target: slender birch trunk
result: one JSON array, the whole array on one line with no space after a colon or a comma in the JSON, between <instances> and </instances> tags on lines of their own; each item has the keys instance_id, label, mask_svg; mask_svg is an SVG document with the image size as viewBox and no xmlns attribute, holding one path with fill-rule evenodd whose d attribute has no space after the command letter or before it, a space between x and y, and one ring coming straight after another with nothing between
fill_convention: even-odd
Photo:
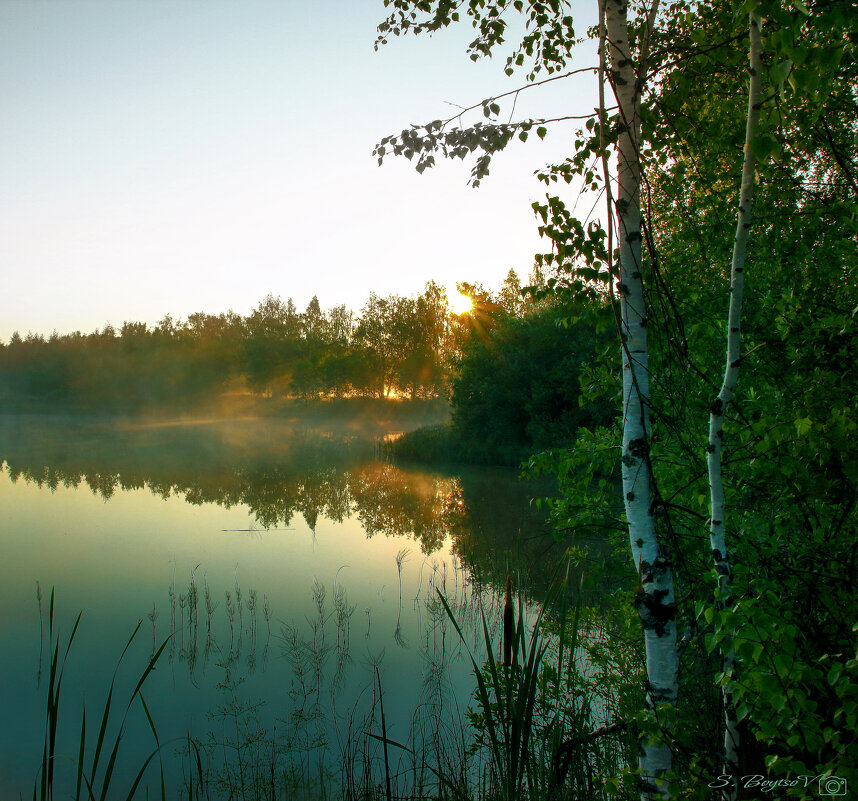
<instances>
[{"instance_id":1,"label":"slender birch trunk","mask_svg":"<svg viewBox=\"0 0 858 801\"><path fill-rule=\"evenodd\" d=\"M740 326L743 295L745 254L751 221L755 163L751 142L755 134L760 114L761 56L761 35L759 21L752 12L750 16L749 73L749 97L738 218L731 263L731 290L729 306L726 362L722 386L710 409L710 417L707 458L711 510L710 529L710 544L717 580L716 605L722 609L729 605L731 597L731 570L726 547L725 519L726 515L721 466L724 413L733 396L737 384L740 362ZM722 700L725 719L724 751L725 773L732 778L732 785L722 792L725 799L735 799L737 790L736 782L739 771L740 734L731 686L728 682L722 688ZM735 671L735 656L731 642L726 641L721 650L723 670L728 673Z\"/></svg>"},{"instance_id":2,"label":"slender birch trunk","mask_svg":"<svg viewBox=\"0 0 858 801\"><path fill-rule=\"evenodd\" d=\"M678 667L673 576L669 559L660 548L655 530L650 487L649 438L649 402L647 319L642 283L640 190L641 170L639 155L641 85L645 75L646 46L642 47L641 61L636 72L629 43L627 0L604 0L604 15L610 61L610 77L619 109L621 128L618 144L618 187L616 201L620 264L621 340L623 367L623 426L622 481L632 556L640 575L640 585L636 603L644 631L647 676L646 709L654 715L658 704L676 704ZM668 788L655 783L672 765L668 743L644 741L640 750L641 790L643 800L668 795ZM650 29L657 10L657 0L650 12Z\"/></svg>"}]
</instances>

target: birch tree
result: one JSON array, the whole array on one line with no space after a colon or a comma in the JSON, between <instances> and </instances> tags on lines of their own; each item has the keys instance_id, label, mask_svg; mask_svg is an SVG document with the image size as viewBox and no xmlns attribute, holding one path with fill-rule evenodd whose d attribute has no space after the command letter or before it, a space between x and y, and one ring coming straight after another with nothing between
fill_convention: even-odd
<instances>
[{"instance_id":1,"label":"birch tree","mask_svg":"<svg viewBox=\"0 0 858 801\"><path fill-rule=\"evenodd\" d=\"M617 143L617 196L614 210L618 225L619 272L617 281L621 307L620 336L623 368L622 439L622 482L631 552L638 576L636 603L643 629L646 658L646 710L656 721L641 740L640 763L642 798L669 794L663 777L671 767L670 747L658 733L659 706L676 704L678 681L674 585L669 556L660 545L655 529L650 485L649 438L649 373L641 254L640 167L640 98L646 78L649 37L658 12L658 0L650 6L640 51L633 52L629 32L627 0L605 0L598 10L609 61L608 78L618 106ZM546 120L484 126L481 122L467 129L449 126L449 119L402 131L399 136L385 137L375 151L381 161L388 151L417 160L418 172L434 164L434 152L460 158L475 150L481 151L471 177L475 186L486 176L492 155L505 146L516 131L523 139L535 125L538 136L544 136ZM564 14L565 3L551 2L513 3L527 18L527 32L517 51L506 61L508 75L530 55L536 63L527 75L532 87L541 69L550 75L565 68L575 40L571 17ZM382 43L386 34L432 31L458 20L459 12L444 2L421 4L392 0L394 14L380 26ZM503 40L506 24L502 16L505 4L468 3L467 12L480 35L471 45L473 56L486 55ZM497 116L499 107L494 97L481 103L487 117Z\"/></svg>"},{"instance_id":2,"label":"birch tree","mask_svg":"<svg viewBox=\"0 0 858 801\"><path fill-rule=\"evenodd\" d=\"M600 13L604 21L599 23L604 34L602 47L608 49L610 83L618 105L617 182L616 212L619 256L620 337L623 370L622 441L622 485L632 558L639 575L636 603L644 631L647 682L646 711L657 718L659 705L675 706L678 692L678 664L674 584L670 558L658 540L653 514L653 500L650 485L650 403L646 305L644 299L640 199L641 177L640 150L640 112L641 94L646 77L649 36L658 11L658 0L651 4L641 50L636 60L630 43L627 0L604 0ZM670 793L661 780L672 764L669 744L650 738L642 742L640 762L643 798L657 792L666 797ZM606 184L610 185L610 174L605 175Z\"/></svg>"},{"instance_id":3,"label":"birch tree","mask_svg":"<svg viewBox=\"0 0 858 801\"><path fill-rule=\"evenodd\" d=\"M741 317L744 286L745 255L751 222L756 160L752 146L760 115L761 74L762 70L760 21L752 11L749 22L749 82L747 121L737 225L732 255L726 362L721 389L710 407L709 434L707 448L707 465L710 490L710 544L717 581L717 602L722 609L729 605L732 592L730 564L726 539L726 508L721 469L724 411L733 398L737 383L741 360L740 347ZM724 746L725 774L731 777L730 789L724 795L735 799L739 769L740 734L731 683L724 683L722 687L724 715ZM733 646L728 640L721 649L725 671L731 673L737 668Z\"/></svg>"},{"instance_id":4,"label":"birch tree","mask_svg":"<svg viewBox=\"0 0 858 801\"><path fill-rule=\"evenodd\" d=\"M622 391L622 494L645 649L646 681L639 770L643 798L670 795L671 755L679 681L677 615L683 614L683 649L705 633L705 649L721 652L723 775L713 785L728 797L735 795L740 721L753 728L757 740L779 744L757 771L789 764L783 749L800 747L806 760L848 750L837 728L850 712L845 679L856 663L833 655L855 648L842 626L813 652L838 664L827 677L838 689L824 689L824 674L797 655L798 642L809 642L797 624L782 625L777 605L782 589L771 576L797 581L789 572L810 549L789 531L793 527L835 544L845 567L812 572L816 583L854 574L846 547L856 504L855 476L845 432L855 430L854 403L830 381L826 391L842 400L832 410L801 411L805 382L788 372L813 363L790 316L802 310L797 296L822 299L801 321L816 328L823 351L853 336L856 170L855 15L847 2L678 2L632 7L621 0L601 0L599 10L600 66L588 65L617 103L610 111L604 98L575 139L574 151L564 163L546 168L540 176L548 185L582 179L585 186L605 193L609 209L601 225L581 223L557 196L535 205L541 232L554 247L537 262L573 291L586 294L596 284L618 296ZM545 136L550 125L569 118L500 120L501 108L528 87L570 76L575 33L563 2L464 2L391 0L392 15L380 26L381 44L389 35L430 32L468 18L477 32L469 49L474 59L493 53L508 34L507 13L520 12L526 32L505 63L507 75L525 69L526 86L482 101L447 120L437 120L382 139L375 152L381 162L390 153L413 159L419 172L433 165L435 156L475 157L471 184L485 180L492 158L514 137ZM761 260L766 259L767 309L753 314L776 331L740 352L743 284L754 182L761 183L769 213L754 264L762 284ZM736 409L739 364L780 337L780 360L748 391L750 419ZM788 443L793 474L809 469L826 492L817 514L796 476L792 487L781 473L782 443ZM725 369L713 359L712 332L725 318L709 299L724 294L727 262L730 294ZM732 586L731 546L749 559L762 549L765 583L745 564L743 597ZM556 470L565 477L594 457L608 464L596 434L584 432L580 452ZM717 584L714 608L705 594L704 567L688 565L706 535ZM739 417L741 456L724 452L724 422ZM584 508L592 494L589 474L566 491ZM811 719L820 699L839 711L825 725ZM610 385L610 368L592 367L589 386ZM575 505L567 498L554 506L574 529ZM687 332L703 332L701 350L692 356ZM808 273L799 287L792 264L802 258ZM739 210L734 237L721 221L734 218L738 182ZM820 270L823 252L844 263ZM781 219L792 219L799 256ZM651 335L661 336L658 360L652 361ZM740 182L734 153L745 145ZM710 434L704 449L699 432L708 417ZM470 126L461 121L470 110L483 118ZM783 426L794 427L799 442L786 441ZM825 217L816 236L811 208ZM817 431L818 464L807 442ZM688 598L705 610L694 619ZM794 507L783 510L774 499L787 498ZM688 710L683 722L692 727L695 710ZM802 593L818 593L809 579ZM836 608L855 610L845 599ZM827 608L820 594L815 610ZM802 682L794 695L789 681Z\"/></svg>"}]
</instances>

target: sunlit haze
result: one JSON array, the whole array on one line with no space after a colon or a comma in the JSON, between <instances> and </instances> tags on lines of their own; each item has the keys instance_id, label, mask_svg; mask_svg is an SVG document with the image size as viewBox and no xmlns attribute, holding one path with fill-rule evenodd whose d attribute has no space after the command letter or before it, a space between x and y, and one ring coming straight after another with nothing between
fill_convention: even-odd
<instances>
[{"instance_id":1,"label":"sunlit haze","mask_svg":"<svg viewBox=\"0 0 858 801\"><path fill-rule=\"evenodd\" d=\"M315 294L324 309L343 302L358 312L369 293L412 295L433 279L453 294L458 280L498 287L511 267L526 277L540 244L530 203L545 196L533 172L547 162L565 157L571 126L544 141L516 142L493 162L490 177L476 190L467 185L471 162L442 163L420 176L406 160L389 160L379 168L371 150L378 140L413 123L451 116L457 108L515 88L519 79L504 77L501 58L474 65L465 53L470 28L394 41L374 53L375 28L385 14L382 2L80 2L4 1L0 6L0 256L4 289L0 295L0 338L7 342L11 333L88 331L129 320L153 324L167 314L180 319L193 312L246 314L267 294L293 298L300 311ZM564 81L518 96L515 117L585 113L595 105L593 77L585 74L576 84Z\"/></svg>"}]
</instances>

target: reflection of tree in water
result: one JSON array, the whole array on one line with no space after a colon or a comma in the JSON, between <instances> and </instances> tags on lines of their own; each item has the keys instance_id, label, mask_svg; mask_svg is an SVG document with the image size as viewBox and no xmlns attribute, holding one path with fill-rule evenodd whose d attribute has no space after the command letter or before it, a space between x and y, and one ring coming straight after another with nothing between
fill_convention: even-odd
<instances>
[{"instance_id":1,"label":"reflection of tree in water","mask_svg":"<svg viewBox=\"0 0 858 801\"><path fill-rule=\"evenodd\" d=\"M340 522L355 515L369 536L405 536L416 540L424 554L432 554L450 537L458 556L487 582L504 582L511 560L545 561L544 517L530 507L527 500L540 490L519 483L509 471L465 470L452 474L408 469L375 460L371 441L281 430L266 438L255 435L252 448L241 446L247 442L231 427L226 434L213 427L123 430L103 425L58 426L53 432L39 420L38 426L0 427L0 452L11 480L22 480L51 488L85 486L96 495L109 500L117 491L146 489L161 498L180 497L190 504L246 505L262 528L287 527L298 512L312 530L320 519Z\"/></svg>"},{"instance_id":2,"label":"reflection of tree in water","mask_svg":"<svg viewBox=\"0 0 858 801\"><path fill-rule=\"evenodd\" d=\"M406 472L388 463L376 462L362 466L351 473L350 490L359 519L369 538L379 533L389 536L408 535L419 541L423 552L428 554L438 549L449 535L449 518L451 512L464 514L464 505L459 503L461 492L457 478L445 478L417 472Z\"/></svg>"}]
</instances>

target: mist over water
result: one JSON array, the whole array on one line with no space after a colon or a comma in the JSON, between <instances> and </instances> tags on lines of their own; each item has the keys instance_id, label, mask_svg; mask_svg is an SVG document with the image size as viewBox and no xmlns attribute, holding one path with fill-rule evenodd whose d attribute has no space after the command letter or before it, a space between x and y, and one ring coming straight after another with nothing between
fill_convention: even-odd
<instances>
[{"instance_id":1,"label":"mist over water","mask_svg":"<svg viewBox=\"0 0 858 801\"><path fill-rule=\"evenodd\" d=\"M294 746L322 764L339 760L333 722L358 724L372 695L374 667L380 667L391 738L407 739L415 710L448 694L448 711L467 706L473 682L471 668L435 598L439 588L476 632L478 597L491 607L508 572L519 576L523 587L545 585L551 562L544 520L528 503L536 488L523 486L512 472L499 470L430 470L392 464L379 458L379 439L415 425L405 419L338 418L328 415L273 418L202 416L187 419L109 420L28 416L0 417L0 517L5 557L0 592L2 718L15 724L4 728L0 745L0 795L30 794L39 763L43 733L47 602L52 586L56 591L55 622L66 637L79 610L84 612L65 679L65 747L74 750L84 698L89 719L98 719L119 653L139 620L142 627L117 676L127 693L154 648L175 632L143 692L162 741L224 730L224 709L264 702L255 713L260 724L296 739ZM153 738L137 704L129 713L127 755L150 753Z\"/></svg>"}]
</instances>

